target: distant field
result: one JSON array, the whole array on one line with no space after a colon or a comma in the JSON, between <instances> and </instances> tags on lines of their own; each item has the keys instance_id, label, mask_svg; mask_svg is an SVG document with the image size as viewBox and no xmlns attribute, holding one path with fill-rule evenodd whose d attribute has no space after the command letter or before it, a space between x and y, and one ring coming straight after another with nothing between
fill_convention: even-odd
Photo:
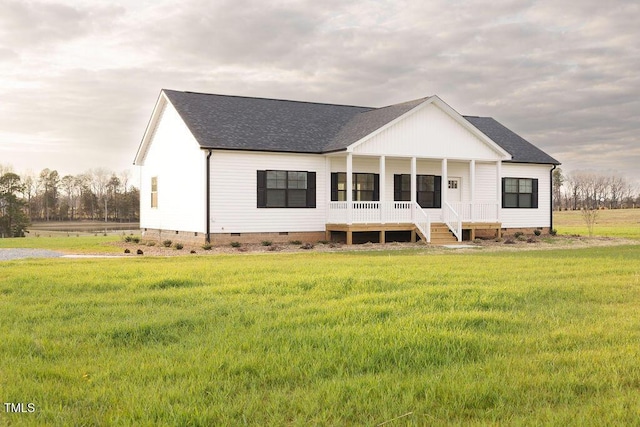
<instances>
[{"instance_id":1,"label":"distant field","mask_svg":"<svg viewBox=\"0 0 640 427\"><path fill-rule=\"evenodd\" d=\"M614 210L599 210L594 229L594 236L615 237L623 237L627 238L640 239L640 209L618 209ZM554 212L554 226L557 230L559 234L578 234L584 236L588 236L588 230L582 216L580 211L562 211L560 212Z\"/></svg>"},{"instance_id":2,"label":"distant field","mask_svg":"<svg viewBox=\"0 0 640 427\"><path fill-rule=\"evenodd\" d=\"M35 413L0 413L0 425L375 425L400 417L388 425L638 425L640 406L640 245L570 250L428 254L411 251L200 256L169 258L132 258L124 260L25 260L0 263L0 402L34 403Z\"/></svg>"},{"instance_id":3,"label":"distant field","mask_svg":"<svg viewBox=\"0 0 640 427\"><path fill-rule=\"evenodd\" d=\"M50 237L101 234L105 233L110 234L135 231L139 232L140 228L138 222L113 222L91 221L50 221L46 222L35 222L28 227L29 232L26 237Z\"/></svg>"}]
</instances>

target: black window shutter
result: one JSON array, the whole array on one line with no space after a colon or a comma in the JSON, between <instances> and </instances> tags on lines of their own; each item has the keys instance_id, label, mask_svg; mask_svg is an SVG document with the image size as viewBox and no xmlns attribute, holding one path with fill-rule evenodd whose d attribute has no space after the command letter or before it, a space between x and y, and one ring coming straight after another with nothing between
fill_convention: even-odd
<instances>
[{"instance_id":1,"label":"black window shutter","mask_svg":"<svg viewBox=\"0 0 640 427\"><path fill-rule=\"evenodd\" d=\"M306 207L311 208L316 208L316 172L307 172L307 200Z\"/></svg>"},{"instance_id":2,"label":"black window shutter","mask_svg":"<svg viewBox=\"0 0 640 427\"><path fill-rule=\"evenodd\" d=\"M338 201L338 173L333 172L335 173L331 173L331 201Z\"/></svg>"},{"instance_id":3,"label":"black window shutter","mask_svg":"<svg viewBox=\"0 0 640 427\"><path fill-rule=\"evenodd\" d=\"M442 206L441 198L442 186L442 177L440 176L434 176L434 207L437 208L441 208Z\"/></svg>"},{"instance_id":4,"label":"black window shutter","mask_svg":"<svg viewBox=\"0 0 640 427\"><path fill-rule=\"evenodd\" d=\"M266 207L266 171L262 170L257 170L257 207L262 208Z\"/></svg>"},{"instance_id":5,"label":"black window shutter","mask_svg":"<svg viewBox=\"0 0 640 427\"><path fill-rule=\"evenodd\" d=\"M380 199L380 190L379 186L380 182L380 178L379 174L374 174L374 184L373 197L373 201L379 201Z\"/></svg>"},{"instance_id":6,"label":"black window shutter","mask_svg":"<svg viewBox=\"0 0 640 427\"><path fill-rule=\"evenodd\" d=\"M534 208L538 208L538 179L532 179L532 196L531 207Z\"/></svg>"},{"instance_id":7,"label":"black window shutter","mask_svg":"<svg viewBox=\"0 0 640 427\"><path fill-rule=\"evenodd\" d=\"M506 179L504 178L502 178L501 185L502 188L501 205L502 208L505 208L505 197Z\"/></svg>"},{"instance_id":8,"label":"black window shutter","mask_svg":"<svg viewBox=\"0 0 640 427\"><path fill-rule=\"evenodd\" d=\"M394 174L394 201L401 201L402 199L402 175L400 174Z\"/></svg>"}]
</instances>

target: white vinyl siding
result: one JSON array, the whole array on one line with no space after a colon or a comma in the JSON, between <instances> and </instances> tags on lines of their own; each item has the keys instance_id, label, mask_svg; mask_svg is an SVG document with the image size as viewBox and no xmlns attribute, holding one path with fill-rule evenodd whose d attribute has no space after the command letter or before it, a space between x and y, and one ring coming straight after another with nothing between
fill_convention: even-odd
<instances>
[{"instance_id":1,"label":"white vinyl siding","mask_svg":"<svg viewBox=\"0 0 640 427\"><path fill-rule=\"evenodd\" d=\"M501 219L503 228L548 227L550 224L550 187L549 172L552 166L548 165L516 164L515 163L502 163L502 177L511 178L525 178L538 179L538 208L528 208L524 209L510 208L501 208Z\"/></svg>"},{"instance_id":2,"label":"white vinyl siding","mask_svg":"<svg viewBox=\"0 0 640 427\"><path fill-rule=\"evenodd\" d=\"M324 231L326 205L329 199L326 193L326 167L325 156L319 155L225 151L214 151L211 160L211 233L285 232L297 232ZM257 208L257 170L303 171L316 172L316 207L300 209L280 208Z\"/></svg>"},{"instance_id":3,"label":"white vinyl siding","mask_svg":"<svg viewBox=\"0 0 640 427\"><path fill-rule=\"evenodd\" d=\"M156 128L149 145L141 172L141 228L146 228L195 232L205 232L205 155L172 105L167 103L160 115ZM152 207L152 178L157 178L157 207Z\"/></svg>"}]
</instances>

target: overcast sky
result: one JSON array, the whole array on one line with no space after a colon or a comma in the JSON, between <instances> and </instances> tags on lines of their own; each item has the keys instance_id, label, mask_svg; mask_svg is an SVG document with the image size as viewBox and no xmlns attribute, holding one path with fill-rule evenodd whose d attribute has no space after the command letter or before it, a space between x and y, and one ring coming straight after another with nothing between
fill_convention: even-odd
<instances>
[{"instance_id":1,"label":"overcast sky","mask_svg":"<svg viewBox=\"0 0 640 427\"><path fill-rule=\"evenodd\" d=\"M54 0L48 1L0 0L0 164L10 164L19 173L47 168L74 174L100 167L137 174L132 162L161 88L367 106L381 106L436 94L461 114L491 116L562 162L565 171L582 169L624 174L640 183L640 3L635 0L540 0L468 1L462 0L289 1L193 0Z\"/></svg>"}]
</instances>

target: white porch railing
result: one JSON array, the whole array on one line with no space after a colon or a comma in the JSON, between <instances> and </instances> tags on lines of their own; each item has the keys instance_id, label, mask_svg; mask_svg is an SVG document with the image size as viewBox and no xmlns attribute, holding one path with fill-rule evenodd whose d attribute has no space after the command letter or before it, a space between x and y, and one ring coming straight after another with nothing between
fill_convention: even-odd
<instances>
[{"instance_id":1,"label":"white porch railing","mask_svg":"<svg viewBox=\"0 0 640 427\"><path fill-rule=\"evenodd\" d=\"M427 243L431 242L431 225L429 216L418 204L414 202L412 208L413 206L413 222L425 238Z\"/></svg>"},{"instance_id":2,"label":"white porch railing","mask_svg":"<svg viewBox=\"0 0 640 427\"><path fill-rule=\"evenodd\" d=\"M440 214L443 221L454 234L458 241L462 241L462 222L498 222L498 202L445 202L442 209L432 209L430 213L420 207L417 203L396 201L389 202L369 201L352 202L352 208L348 210L348 202L329 202L327 217L327 224L374 224L397 223L410 223L416 225L428 241L430 241L431 219L433 215L439 222Z\"/></svg>"},{"instance_id":3,"label":"white porch railing","mask_svg":"<svg viewBox=\"0 0 640 427\"><path fill-rule=\"evenodd\" d=\"M451 207L461 218L463 222L498 222L498 206L497 202L448 202Z\"/></svg>"},{"instance_id":4,"label":"white porch railing","mask_svg":"<svg viewBox=\"0 0 640 427\"><path fill-rule=\"evenodd\" d=\"M403 201L384 202L372 201L365 202L352 202L352 209L348 210L348 202L329 202L329 207L327 217L327 223L332 224L370 224L401 223L414 224L429 242L430 241L431 225L428 213L424 210L415 202Z\"/></svg>"},{"instance_id":5,"label":"white porch railing","mask_svg":"<svg viewBox=\"0 0 640 427\"><path fill-rule=\"evenodd\" d=\"M381 202L375 201L359 202L352 202L352 208L349 212L348 206L348 202L329 202L329 206L327 218L327 222L331 224L347 224L351 223L362 224L373 223L412 223L412 206L411 202Z\"/></svg>"},{"instance_id":6,"label":"white porch railing","mask_svg":"<svg viewBox=\"0 0 640 427\"><path fill-rule=\"evenodd\" d=\"M443 220L448 227L453 233L459 242L462 241L462 221L461 217L453 208L448 202L445 202L443 208Z\"/></svg>"}]
</instances>

